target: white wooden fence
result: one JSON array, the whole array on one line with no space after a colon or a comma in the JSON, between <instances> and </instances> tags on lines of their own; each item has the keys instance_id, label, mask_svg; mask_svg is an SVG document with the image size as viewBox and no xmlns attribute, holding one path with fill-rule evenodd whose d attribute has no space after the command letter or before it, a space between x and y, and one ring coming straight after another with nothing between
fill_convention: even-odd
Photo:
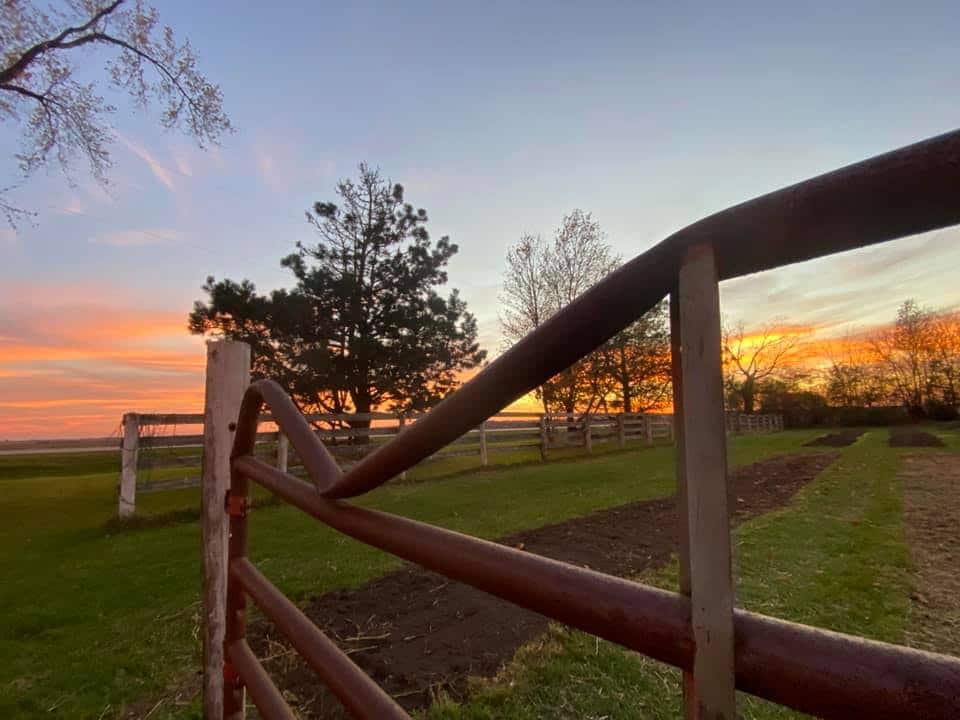
<instances>
[{"instance_id":1,"label":"white wooden fence","mask_svg":"<svg viewBox=\"0 0 960 720\"><path fill-rule=\"evenodd\" d=\"M547 414L527 412L503 412L462 436L432 457L478 456L480 466L489 465L491 454L529 450L546 461L553 451L576 447L592 454L595 444L615 445L621 449L632 443L669 443L674 441L673 415L663 413L641 413ZM198 486L196 471L202 460L203 414L154 414L128 413L123 416L118 511L121 518L135 514L136 495ZM348 465L367 454L417 420L416 415L375 412L364 414L342 415L325 414L307 416L312 423L325 425L316 432L342 464ZM284 436L274 431L258 433L259 452L270 455L280 469L293 471L301 464ZM728 412L726 422L729 433L773 432L784 429L780 415L749 415ZM168 469L184 467L184 476L155 480L151 478L153 468ZM177 433L184 428L201 432ZM264 416L263 423L269 423L271 418Z\"/></svg>"}]
</instances>

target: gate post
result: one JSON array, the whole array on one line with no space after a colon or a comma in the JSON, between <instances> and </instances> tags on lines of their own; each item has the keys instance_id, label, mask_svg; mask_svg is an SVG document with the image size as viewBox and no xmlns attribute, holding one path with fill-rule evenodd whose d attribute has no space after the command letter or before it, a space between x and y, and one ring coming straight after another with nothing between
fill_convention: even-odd
<instances>
[{"instance_id":1,"label":"gate post","mask_svg":"<svg viewBox=\"0 0 960 720\"><path fill-rule=\"evenodd\" d=\"M707 720L736 720L734 674L733 593L729 520L727 504L727 465L721 358L721 327L717 272L713 248L706 244L689 249L680 271L677 306L671 320L679 320L680 368L680 412L683 421L676 423L682 457L681 516L685 518L686 556L681 562L681 589L691 595L691 618L695 647L693 682L685 685L685 714L688 719Z\"/></svg>"},{"instance_id":2,"label":"gate post","mask_svg":"<svg viewBox=\"0 0 960 720\"><path fill-rule=\"evenodd\" d=\"M139 416L135 413L125 413L122 422L123 428L122 433L120 484L118 502L118 517L123 518L134 516L135 511L135 502L139 444Z\"/></svg>"},{"instance_id":3,"label":"gate post","mask_svg":"<svg viewBox=\"0 0 960 720\"><path fill-rule=\"evenodd\" d=\"M245 343L225 340L207 342L207 356L201 496L201 519L203 579L203 720L222 720L224 716L224 640L226 621L228 516L225 507L226 498L230 483L230 457L241 401L249 383L250 363L250 347Z\"/></svg>"}]
</instances>

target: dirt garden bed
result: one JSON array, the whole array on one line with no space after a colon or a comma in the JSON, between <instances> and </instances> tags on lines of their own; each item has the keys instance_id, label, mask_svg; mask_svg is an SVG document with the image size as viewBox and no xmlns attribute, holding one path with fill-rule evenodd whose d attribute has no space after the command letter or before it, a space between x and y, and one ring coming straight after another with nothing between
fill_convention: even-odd
<instances>
[{"instance_id":1,"label":"dirt garden bed","mask_svg":"<svg viewBox=\"0 0 960 720\"><path fill-rule=\"evenodd\" d=\"M417 567L411 565L352 590L335 591L311 600L306 609L308 615L364 669L408 710L428 705L439 691L462 697L469 676L493 676L522 644L545 632L548 622L544 617ZM629 577L666 562L675 550L677 518L674 498L630 504L500 539L502 543L611 574ZM730 500L734 523L785 505L798 489L808 483L838 456L834 453L813 454L805 453L769 459L732 472ZM337 701L285 642L277 640L268 624L260 620L249 629L251 643L284 693L302 717L346 718Z\"/></svg>"},{"instance_id":2,"label":"dirt garden bed","mask_svg":"<svg viewBox=\"0 0 960 720\"><path fill-rule=\"evenodd\" d=\"M890 437L888 443L890 447L944 447L943 441L939 438L927 432L908 427L895 427L890 429Z\"/></svg>"},{"instance_id":3,"label":"dirt garden bed","mask_svg":"<svg viewBox=\"0 0 960 720\"><path fill-rule=\"evenodd\" d=\"M846 447L853 444L865 431L863 430L845 430L840 432L827 434L820 436L809 442L805 443L805 447Z\"/></svg>"},{"instance_id":4,"label":"dirt garden bed","mask_svg":"<svg viewBox=\"0 0 960 720\"><path fill-rule=\"evenodd\" d=\"M904 512L907 538L915 568L910 620L907 630L907 640L910 646L960 656L960 576L956 571L957 559L960 555L960 540L956 527L960 519L960 456L936 453L905 457L901 474L904 491Z\"/></svg>"}]
</instances>

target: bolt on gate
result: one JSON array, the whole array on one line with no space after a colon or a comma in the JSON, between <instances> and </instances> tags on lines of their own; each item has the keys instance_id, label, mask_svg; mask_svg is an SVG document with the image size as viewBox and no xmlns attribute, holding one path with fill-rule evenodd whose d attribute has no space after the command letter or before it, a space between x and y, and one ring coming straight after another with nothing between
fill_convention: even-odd
<instances>
[{"instance_id":1,"label":"bolt on gate","mask_svg":"<svg viewBox=\"0 0 960 720\"><path fill-rule=\"evenodd\" d=\"M403 718L407 715L247 559L248 489L251 480L338 531L427 568L683 670L684 715L688 718L736 718L735 688L823 718L960 718L960 660L801 625L736 609L732 587L720 349L718 281L960 223L960 130L794 185L722 211L681 230L617 270L510 349L416 423L344 474L283 389L268 379L248 385L249 349L241 343L216 342L209 344L203 500L205 641L204 714L208 719L242 718L246 692L265 718L291 718L293 713L245 641L246 602L252 599L356 718ZM345 502L393 479L601 344L670 294L680 519L681 593L668 592ZM263 405L303 459L312 484L299 480L251 455Z\"/></svg>"}]
</instances>

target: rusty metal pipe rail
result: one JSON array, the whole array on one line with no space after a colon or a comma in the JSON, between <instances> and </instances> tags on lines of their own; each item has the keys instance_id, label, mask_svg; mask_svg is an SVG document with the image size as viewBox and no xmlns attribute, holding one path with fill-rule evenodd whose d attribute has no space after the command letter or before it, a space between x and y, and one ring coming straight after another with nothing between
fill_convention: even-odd
<instances>
[{"instance_id":1,"label":"rusty metal pipe rail","mask_svg":"<svg viewBox=\"0 0 960 720\"><path fill-rule=\"evenodd\" d=\"M238 674L238 680L242 679L245 687L264 718L271 720L296 720L296 716L290 709L282 695L248 645L245 640L238 640L227 645L225 649L225 656L232 664Z\"/></svg>"},{"instance_id":2,"label":"rusty metal pipe rail","mask_svg":"<svg viewBox=\"0 0 960 720\"><path fill-rule=\"evenodd\" d=\"M234 466L237 471L330 527L361 541L559 621L688 671L694 665L689 598L415 521L323 498L312 486L252 457L237 457ZM947 720L960 717L960 659L875 642L736 610L734 620L736 636L736 683L740 689L818 717L831 718L868 717L878 719L912 717Z\"/></svg>"},{"instance_id":3,"label":"rusty metal pipe rail","mask_svg":"<svg viewBox=\"0 0 960 720\"><path fill-rule=\"evenodd\" d=\"M330 640L245 557L231 562L230 574L284 635L354 717L372 720L404 720L409 717L404 710L344 653Z\"/></svg>"}]
</instances>

